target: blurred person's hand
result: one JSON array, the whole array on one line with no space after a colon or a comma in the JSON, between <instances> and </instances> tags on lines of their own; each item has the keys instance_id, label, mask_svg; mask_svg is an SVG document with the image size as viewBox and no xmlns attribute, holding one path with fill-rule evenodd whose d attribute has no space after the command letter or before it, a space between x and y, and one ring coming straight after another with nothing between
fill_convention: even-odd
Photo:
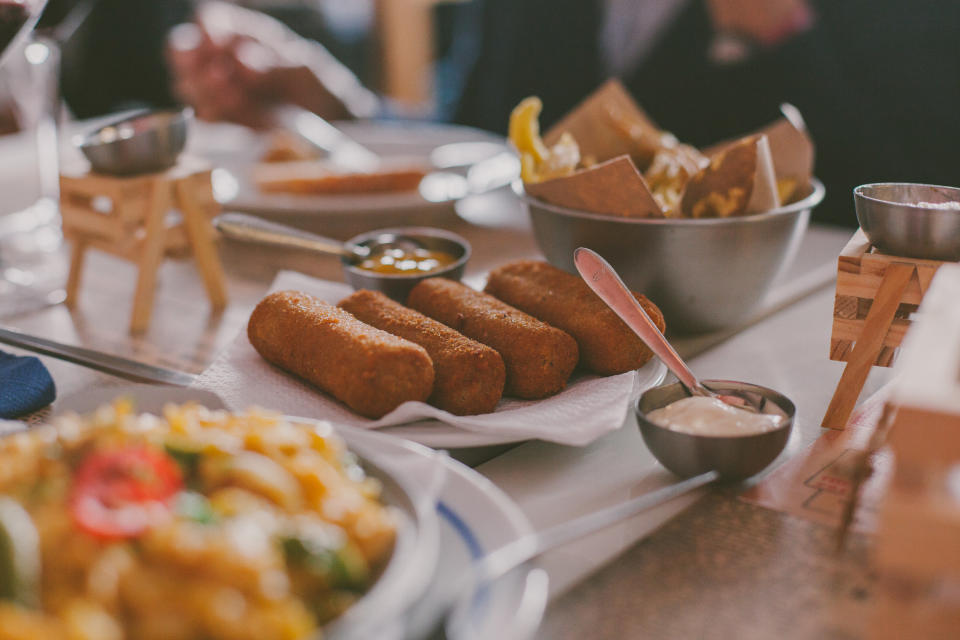
<instances>
[{"instance_id":1,"label":"blurred person's hand","mask_svg":"<svg viewBox=\"0 0 960 640\"><path fill-rule=\"evenodd\" d=\"M376 109L377 99L360 84L356 77L319 44L302 38L277 21L263 14L220 2L210 2L199 7L194 23L177 26L171 33L168 42L168 55L176 93L196 110L198 117L208 120L227 120L259 128L271 126L273 107L282 104L297 105L329 119L371 116Z\"/></svg>"},{"instance_id":2,"label":"blurred person's hand","mask_svg":"<svg viewBox=\"0 0 960 640\"><path fill-rule=\"evenodd\" d=\"M811 27L814 20L814 14L808 0L707 0L714 26L718 31L732 34L750 39L764 46L774 46Z\"/></svg>"}]
</instances>

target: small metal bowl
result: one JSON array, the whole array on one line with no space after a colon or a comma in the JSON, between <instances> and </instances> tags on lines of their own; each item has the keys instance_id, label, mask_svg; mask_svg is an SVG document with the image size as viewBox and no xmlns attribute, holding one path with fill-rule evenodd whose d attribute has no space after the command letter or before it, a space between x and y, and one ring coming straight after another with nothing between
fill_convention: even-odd
<instances>
[{"instance_id":1,"label":"small metal bowl","mask_svg":"<svg viewBox=\"0 0 960 640\"><path fill-rule=\"evenodd\" d=\"M75 143L87 158L95 172L123 176L158 172L175 165L186 143L189 122L193 117L193 109L185 109L139 112L114 120L76 139Z\"/></svg>"},{"instance_id":2,"label":"small metal bowl","mask_svg":"<svg viewBox=\"0 0 960 640\"><path fill-rule=\"evenodd\" d=\"M876 183L858 186L854 190L855 209L860 226L872 244L883 252L895 256L952 261L960 260L960 209L931 206L960 202L960 189L950 187L908 183Z\"/></svg>"},{"instance_id":3,"label":"small metal bowl","mask_svg":"<svg viewBox=\"0 0 960 640\"><path fill-rule=\"evenodd\" d=\"M455 262L436 271L425 273L403 274L381 274L356 267L360 259L350 256L341 257L345 281L355 289L366 289L380 291L392 299L405 304L410 291L421 281L428 278L441 277L459 281L463 276L466 264L471 256L472 248L467 240L455 233L431 227L399 227L372 231L358 235L346 242L351 245L364 246L378 243L381 236L390 235L399 235L417 240L424 249L448 252L457 258Z\"/></svg>"},{"instance_id":4,"label":"small metal bowl","mask_svg":"<svg viewBox=\"0 0 960 640\"><path fill-rule=\"evenodd\" d=\"M690 395L679 382L652 388L641 395L634 406L641 435L651 452L669 471L686 478L715 469L726 480L745 479L763 470L782 452L788 441L796 411L795 405L786 396L764 387L747 383L722 380L705 380L706 386L718 393L728 392L758 394L762 399L761 412L784 416L781 426L772 431L741 436L706 436L673 431L650 422L646 417L648 413Z\"/></svg>"}]
</instances>

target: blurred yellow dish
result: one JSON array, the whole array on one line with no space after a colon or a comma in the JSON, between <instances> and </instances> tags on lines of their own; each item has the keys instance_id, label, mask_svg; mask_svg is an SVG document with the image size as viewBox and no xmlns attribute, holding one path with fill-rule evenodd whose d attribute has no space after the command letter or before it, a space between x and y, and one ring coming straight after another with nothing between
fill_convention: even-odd
<instances>
[{"instance_id":1,"label":"blurred yellow dish","mask_svg":"<svg viewBox=\"0 0 960 640\"><path fill-rule=\"evenodd\" d=\"M330 428L292 424L276 414L254 411L238 415L191 405L167 407L163 416L137 415L122 401L86 417L66 416L49 425L0 439L0 535L16 529L23 540L24 517L38 544L0 545L0 640L56 638L108 640L293 639L313 637L324 623L340 614L365 591L393 548L396 522L379 500L380 485L365 476L352 455Z\"/></svg>"}]
</instances>

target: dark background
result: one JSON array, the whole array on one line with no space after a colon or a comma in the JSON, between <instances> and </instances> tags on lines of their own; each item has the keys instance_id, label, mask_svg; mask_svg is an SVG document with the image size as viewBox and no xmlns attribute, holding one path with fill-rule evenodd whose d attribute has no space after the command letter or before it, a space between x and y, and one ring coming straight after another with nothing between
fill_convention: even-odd
<instances>
[{"instance_id":1,"label":"dark background","mask_svg":"<svg viewBox=\"0 0 960 640\"><path fill-rule=\"evenodd\" d=\"M801 110L817 145L817 174L827 186L827 200L813 213L816 220L855 226L850 191L857 184L879 181L910 181L954 185L960 183L956 148L960 140L960 3L955 0L815 0L818 19L812 29L777 47L758 51L743 63L717 67L709 61L706 50L713 34L703 0L691 0L677 20L663 33L642 66L623 80L640 103L663 128L673 131L681 140L700 146L748 132L776 118L780 102L791 102ZM437 70L437 117L504 133L510 109L526 95L539 95L544 101L544 129L604 80L596 43L602 0L477 0L440 6L435 14L439 55ZM192 4L185 0L98 0L86 21L64 46L62 93L76 117L83 118L131 106L174 104L161 51L168 28L189 18ZM321 41L374 89L377 85L377 55L372 34L339 33L304 5L292 4L270 12L304 35ZM54 25L76 0L52 0L44 22Z\"/></svg>"}]
</instances>

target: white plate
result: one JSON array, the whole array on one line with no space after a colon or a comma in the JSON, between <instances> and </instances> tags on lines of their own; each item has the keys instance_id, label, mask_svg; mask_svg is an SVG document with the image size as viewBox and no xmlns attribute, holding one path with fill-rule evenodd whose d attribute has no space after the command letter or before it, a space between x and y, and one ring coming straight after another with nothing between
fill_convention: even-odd
<instances>
[{"instance_id":1,"label":"white plate","mask_svg":"<svg viewBox=\"0 0 960 640\"><path fill-rule=\"evenodd\" d=\"M430 584L414 611L416 615L406 623L413 625L432 619L445 595L455 588L474 563L491 551L533 531L530 523L516 505L488 479L455 460L441 456L447 474L437 502L440 530L437 569ZM470 638L511 638L518 640L531 637L541 621L547 597L547 582L544 572L523 567L496 582L491 589L476 600L471 615L474 625ZM88 390L56 401L54 412L72 411L87 412L122 394L134 398L138 411L158 413L165 403L195 401L212 408L225 406L217 395L202 390L144 385L127 386ZM416 444L373 432L341 429L341 434L350 446L387 454L400 448L409 453L428 459L436 456L435 452Z\"/></svg>"},{"instance_id":2,"label":"white plate","mask_svg":"<svg viewBox=\"0 0 960 640\"><path fill-rule=\"evenodd\" d=\"M208 125L199 129L190 146L192 153L208 157L220 170L214 174L214 193L223 206L267 216L302 217L315 221L367 214L382 220L396 214L452 212L453 195L445 195L442 189L423 190L429 199L418 191L391 193L337 195L306 195L261 193L250 180L250 171L267 148L267 136L231 125ZM337 122L336 126L357 141L384 157L403 157L419 164L429 165L431 152L439 146L455 142L479 142L492 143L505 150L503 139L491 133L469 127L423 122L397 121L360 121L356 122Z\"/></svg>"},{"instance_id":3,"label":"white plate","mask_svg":"<svg viewBox=\"0 0 960 640\"><path fill-rule=\"evenodd\" d=\"M447 459L448 475L438 503L438 512L441 522L439 559L435 579L427 591L420 614L431 610L431 606L446 601L452 590L462 586L464 577L475 563L492 551L533 531L529 522L516 505L499 489L484 477L461 463ZM492 587L474 600L469 638L506 638L521 640L531 637L539 626L547 602L548 584L545 572L524 566L495 582ZM428 612L424 617L430 619Z\"/></svg>"}]
</instances>

